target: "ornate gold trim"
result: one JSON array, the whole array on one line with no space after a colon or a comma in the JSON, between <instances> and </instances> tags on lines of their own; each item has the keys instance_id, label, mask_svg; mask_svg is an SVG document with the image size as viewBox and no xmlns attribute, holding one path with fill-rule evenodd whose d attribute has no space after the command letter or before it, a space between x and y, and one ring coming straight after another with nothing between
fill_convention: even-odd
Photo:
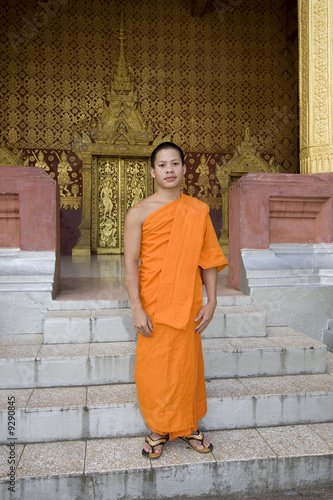
<instances>
[{"instance_id":1,"label":"ornate gold trim","mask_svg":"<svg viewBox=\"0 0 333 500\"><path fill-rule=\"evenodd\" d=\"M4 144L1 139L0 152L0 165L7 166L22 166L26 165L25 159L24 161L23 159L23 154L21 150L18 154L19 155L14 155L11 151L6 148Z\"/></svg>"},{"instance_id":2,"label":"ornate gold trim","mask_svg":"<svg viewBox=\"0 0 333 500\"><path fill-rule=\"evenodd\" d=\"M316 173L333 171L333 158L332 154L333 144L333 116L332 112L333 100L333 83L330 77L333 70L333 9L330 0L299 0L298 5L299 29L299 71L300 93L300 169L301 173Z\"/></svg>"}]
</instances>

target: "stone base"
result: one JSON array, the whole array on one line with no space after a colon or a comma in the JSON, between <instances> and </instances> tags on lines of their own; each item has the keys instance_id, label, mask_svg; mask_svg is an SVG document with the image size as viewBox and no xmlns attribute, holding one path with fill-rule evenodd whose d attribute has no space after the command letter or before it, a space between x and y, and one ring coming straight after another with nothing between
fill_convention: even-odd
<instances>
[{"instance_id":1,"label":"stone base","mask_svg":"<svg viewBox=\"0 0 333 500\"><path fill-rule=\"evenodd\" d=\"M241 250L241 281L240 288L243 293L249 293L251 289L264 287L305 286L309 287L326 286L333 285L333 244L319 243L321 244L271 244L269 249L245 249Z\"/></svg>"},{"instance_id":2,"label":"stone base","mask_svg":"<svg viewBox=\"0 0 333 500\"><path fill-rule=\"evenodd\" d=\"M269 249L241 250L241 290L245 293L250 293L253 306L266 310L267 318L267 326L277 326L286 325L295 328L316 339L327 343L330 338L328 334L323 339L323 330L327 328L327 321L333 317L333 244L272 244Z\"/></svg>"},{"instance_id":3,"label":"stone base","mask_svg":"<svg viewBox=\"0 0 333 500\"><path fill-rule=\"evenodd\" d=\"M57 265L55 251L22 251L18 249L0 249L0 300L1 304L0 315L0 334L23 333L41 333L43 326L43 319L57 291L56 282Z\"/></svg>"}]
</instances>

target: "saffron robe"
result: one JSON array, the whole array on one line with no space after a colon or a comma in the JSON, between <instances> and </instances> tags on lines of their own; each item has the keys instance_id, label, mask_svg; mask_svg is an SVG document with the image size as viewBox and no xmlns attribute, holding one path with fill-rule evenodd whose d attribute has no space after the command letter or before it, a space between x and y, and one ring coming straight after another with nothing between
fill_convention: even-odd
<instances>
[{"instance_id":1,"label":"saffron robe","mask_svg":"<svg viewBox=\"0 0 333 500\"><path fill-rule=\"evenodd\" d=\"M142 306L152 320L153 327L152 338L138 334L136 356L135 379L141 412L149 429L160 434L169 434L170 439L189 434L197 429L197 423L206 413L207 409L201 337L194 329L199 323L194 321L202 306L202 283L200 269L217 267L218 271L226 266L227 262L219 245L209 214L208 206L203 202L182 194L180 198L158 209L148 216L143 225L140 260L140 295Z\"/></svg>"}]
</instances>

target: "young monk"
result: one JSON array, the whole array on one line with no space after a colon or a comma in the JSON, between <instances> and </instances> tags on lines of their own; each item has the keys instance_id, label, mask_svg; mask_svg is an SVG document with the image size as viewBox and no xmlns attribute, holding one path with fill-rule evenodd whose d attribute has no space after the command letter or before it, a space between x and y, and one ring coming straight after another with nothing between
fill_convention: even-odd
<instances>
[{"instance_id":1,"label":"young monk","mask_svg":"<svg viewBox=\"0 0 333 500\"><path fill-rule=\"evenodd\" d=\"M204 203L181 193L180 186L186 169L182 150L173 143L168 142L158 145L151 157L151 174L157 185L157 192L132 207L126 216L124 236L125 264L125 281L131 305L134 326L138 333L136 356L135 379L141 412L152 433L146 439L141 453L148 458L159 458L166 441L180 437L201 453L211 452L213 445L197 429L197 422L205 415L207 410L201 335L212 319L216 305L216 290L217 272L226 266L227 262L220 248L210 219L208 206ZM207 292L207 305L202 305L202 280Z\"/></svg>"}]
</instances>

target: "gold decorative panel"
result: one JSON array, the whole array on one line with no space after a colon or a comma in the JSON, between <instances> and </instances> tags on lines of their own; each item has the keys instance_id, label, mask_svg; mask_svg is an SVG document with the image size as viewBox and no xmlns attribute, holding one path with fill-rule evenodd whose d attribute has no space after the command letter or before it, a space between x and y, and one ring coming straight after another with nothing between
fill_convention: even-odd
<instances>
[{"instance_id":1,"label":"gold decorative panel","mask_svg":"<svg viewBox=\"0 0 333 500\"><path fill-rule=\"evenodd\" d=\"M98 181L97 192L97 198L98 202L97 209L97 249L108 249L112 252L115 250L121 252L121 209L124 208L121 204L120 196L122 187L120 181L120 175L119 162L115 161L103 161L97 162L97 177Z\"/></svg>"},{"instance_id":2,"label":"gold decorative panel","mask_svg":"<svg viewBox=\"0 0 333 500\"><path fill-rule=\"evenodd\" d=\"M92 252L100 254L123 253L123 236L124 222L126 214L131 207L153 192L153 179L150 174L149 169L148 158L100 158L94 157L92 163Z\"/></svg>"},{"instance_id":3,"label":"gold decorative panel","mask_svg":"<svg viewBox=\"0 0 333 500\"><path fill-rule=\"evenodd\" d=\"M42 8L43 1L19 0L15 2L2 2L1 43L1 109L0 128L6 147L16 152L22 149L68 151L71 147L74 128L80 134L89 134L102 114L110 83L115 75L119 52L119 34L120 12L123 11L126 37L126 57L135 88L140 98L141 111L147 123L153 123L152 130L147 129L147 135L172 134L173 140L189 153L212 154L231 154L242 139L245 126L250 126L262 150L273 153L284 172L296 172L298 167L297 41L286 41L285 0L210 0L201 17L191 17L191 1L157 0L54 0L51 13Z\"/></svg>"},{"instance_id":4,"label":"gold decorative panel","mask_svg":"<svg viewBox=\"0 0 333 500\"><path fill-rule=\"evenodd\" d=\"M333 115L332 111L333 101L333 85L332 81L333 61L333 12L331 0L299 0L298 5L300 25L299 39L300 51L299 58L300 92L300 173L317 173L333 171Z\"/></svg>"}]
</instances>

